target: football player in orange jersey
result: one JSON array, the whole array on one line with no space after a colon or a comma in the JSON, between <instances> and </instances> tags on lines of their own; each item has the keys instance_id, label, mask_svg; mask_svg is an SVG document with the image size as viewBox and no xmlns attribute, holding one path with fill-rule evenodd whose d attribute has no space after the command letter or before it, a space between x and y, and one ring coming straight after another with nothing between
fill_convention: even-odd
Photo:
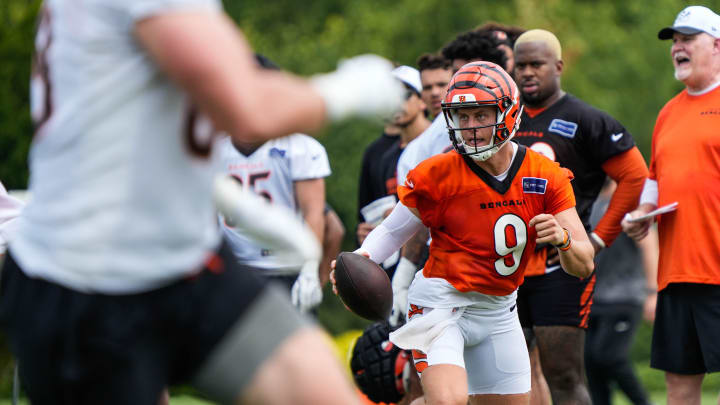
<instances>
[{"instance_id":1,"label":"football player in orange jersey","mask_svg":"<svg viewBox=\"0 0 720 405\"><path fill-rule=\"evenodd\" d=\"M515 307L516 290L522 281L525 267L537 243L549 243L557 247L563 268L574 276L585 277L593 272L593 248L574 207L575 201L570 182L573 174L541 155L510 141L518 127L521 110L517 88L511 77L498 65L488 62L474 62L463 66L453 77L442 106L454 150L426 160L409 173L405 185L397 187L400 201L389 216L369 234L358 252L380 263L424 225L430 229L432 239L429 258L423 271L417 273L409 290L409 322L390 335L390 340L399 347L412 350L425 395L412 404L495 404L528 404L530 388L530 368L527 350Z\"/></svg>"}]
</instances>

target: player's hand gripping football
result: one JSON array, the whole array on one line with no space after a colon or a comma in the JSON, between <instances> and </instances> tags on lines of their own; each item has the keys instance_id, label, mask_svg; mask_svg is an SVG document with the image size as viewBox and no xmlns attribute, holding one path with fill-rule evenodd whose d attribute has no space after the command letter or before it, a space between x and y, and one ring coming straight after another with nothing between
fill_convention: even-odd
<instances>
[{"instance_id":1,"label":"player's hand gripping football","mask_svg":"<svg viewBox=\"0 0 720 405\"><path fill-rule=\"evenodd\" d=\"M322 289L320 283L318 272L319 263L315 260L308 260L303 267L298 276L291 290L291 296L292 302L302 313L306 313L322 301Z\"/></svg>"},{"instance_id":2,"label":"player's hand gripping football","mask_svg":"<svg viewBox=\"0 0 720 405\"><path fill-rule=\"evenodd\" d=\"M528 225L535 228L537 235L536 244L544 243L548 243L554 246L561 245L565 240L565 231L557 221L553 214L539 214L530 220Z\"/></svg>"},{"instance_id":3,"label":"player's hand gripping football","mask_svg":"<svg viewBox=\"0 0 720 405\"><path fill-rule=\"evenodd\" d=\"M335 295L339 296L336 284L335 271L337 262L334 258L331 262L331 271L329 275L329 278L332 286L332 290ZM370 258L370 254L363 250L358 249L352 253L359 254L368 258ZM343 303L343 304L347 310L352 311L348 306Z\"/></svg>"}]
</instances>

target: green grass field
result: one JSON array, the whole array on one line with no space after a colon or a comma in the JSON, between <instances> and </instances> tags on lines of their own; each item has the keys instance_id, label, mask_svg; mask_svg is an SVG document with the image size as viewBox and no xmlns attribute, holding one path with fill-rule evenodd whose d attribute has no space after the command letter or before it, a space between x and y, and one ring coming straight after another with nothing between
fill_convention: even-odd
<instances>
[{"instance_id":1,"label":"green grass field","mask_svg":"<svg viewBox=\"0 0 720 405\"><path fill-rule=\"evenodd\" d=\"M703 392L701 401L701 405L714 405L718 404L718 393ZM665 392L651 392L651 400L654 404L659 405L665 405L666 401ZM632 403L626 398L620 394L616 394L613 399L613 405L632 405ZM201 404L201 402L194 402L182 403L178 402L178 404Z\"/></svg>"},{"instance_id":2,"label":"green grass field","mask_svg":"<svg viewBox=\"0 0 720 405\"><path fill-rule=\"evenodd\" d=\"M636 336L633 351L635 362L636 370L640 379L656 405L665 405L665 391L664 372L649 368L651 329L649 324L643 323L640 327ZM706 375L703 384L703 390L702 405L720 405L717 398L720 391L720 373ZM350 347L354 344L354 340L361 332L361 328L355 329L351 328L345 332L337 334L334 339L338 357L344 362L348 361L347 356ZM194 391L190 388L181 387L171 390L172 397L170 401L172 405L206 405L211 403L193 396ZM0 375L0 385L4 386L2 392L5 398L0 398L0 405L10 405L9 393L12 376L10 368L6 374ZM632 405L623 395L617 391L614 396L614 405ZM23 399L19 403L26 405L27 401ZM338 327L343 326L347 329L347 325L334 325Z\"/></svg>"},{"instance_id":3,"label":"green grass field","mask_svg":"<svg viewBox=\"0 0 720 405\"><path fill-rule=\"evenodd\" d=\"M665 399L664 380L663 373L657 370L652 369L646 364L637 364L636 366L638 373L644 384L650 393L654 404L659 405L663 405L666 403ZM720 384L720 373L717 373L706 376L703 387L702 405L718 405L718 387ZM211 403L189 395L184 394L172 396L170 403L173 405L207 405ZM614 396L614 405L632 405L621 393L616 392ZM11 405L10 399L0 399L0 405ZM19 403L23 405L28 405L28 402L23 398Z\"/></svg>"},{"instance_id":4,"label":"green grass field","mask_svg":"<svg viewBox=\"0 0 720 405\"><path fill-rule=\"evenodd\" d=\"M171 405L206 405L211 403L189 396L178 396L171 398ZM703 392L702 405L717 405L718 396L717 393ZM652 392L651 394L653 402L658 405L662 405L665 404L665 392ZM619 394L614 397L614 405L633 405ZM11 400L0 400L0 405L11 405ZM23 399L19 403L23 405L28 405L28 402Z\"/></svg>"}]
</instances>

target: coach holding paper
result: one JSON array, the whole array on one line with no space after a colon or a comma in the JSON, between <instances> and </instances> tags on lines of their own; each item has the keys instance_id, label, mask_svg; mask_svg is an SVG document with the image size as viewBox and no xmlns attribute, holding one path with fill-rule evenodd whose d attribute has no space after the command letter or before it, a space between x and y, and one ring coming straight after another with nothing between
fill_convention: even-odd
<instances>
[{"instance_id":1,"label":"coach holding paper","mask_svg":"<svg viewBox=\"0 0 720 405\"><path fill-rule=\"evenodd\" d=\"M628 216L638 217L658 207L677 201L678 210L658 217L660 251L658 273L658 295L652 345L651 367L666 371L667 404L700 404L701 386L705 373L720 371L720 298L720 168L720 17L708 8L700 6L689 6L679 13L672 27L662 29L657 36L663 40L672 39L671 54L676 79L683 82L686 88L667 103L658 115L653 135L650 174L643 191L639 207ZM623 221L623 229L637 241L646 236L651 219L639 222Z\"/></svg>"}]
</instances>

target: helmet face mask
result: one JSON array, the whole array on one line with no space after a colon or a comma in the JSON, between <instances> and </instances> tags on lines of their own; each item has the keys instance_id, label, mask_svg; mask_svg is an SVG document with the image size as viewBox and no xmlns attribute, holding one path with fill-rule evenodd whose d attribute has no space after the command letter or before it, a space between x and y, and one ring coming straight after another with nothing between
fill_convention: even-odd
<instances>
[{"instance_id":1,"label":"helmet face mask","mask_svg":"<svg viewBox=\"0 0 720 405\"><path fill-rule=\"evenodd\" d=\"M519 126L522 109L519 105L519 92L514 82L506 72L497 65L490 62L472 62L462 67L453 77L448 87L448 91L442 106L451 141L455 150L462 155L466 155L477 161L484 161L488 159L503 147L515 134ZM472 109L476 110L482 107L493 107L495 114L494 122L484 125L470 126L462 127L459 118L463 109ZM484 145L477 145L478 131L482 131L486 128L492 129L489 141ZM470 131L474 135L467 140L462 134Z\"/></svg>"}]
</instances>

